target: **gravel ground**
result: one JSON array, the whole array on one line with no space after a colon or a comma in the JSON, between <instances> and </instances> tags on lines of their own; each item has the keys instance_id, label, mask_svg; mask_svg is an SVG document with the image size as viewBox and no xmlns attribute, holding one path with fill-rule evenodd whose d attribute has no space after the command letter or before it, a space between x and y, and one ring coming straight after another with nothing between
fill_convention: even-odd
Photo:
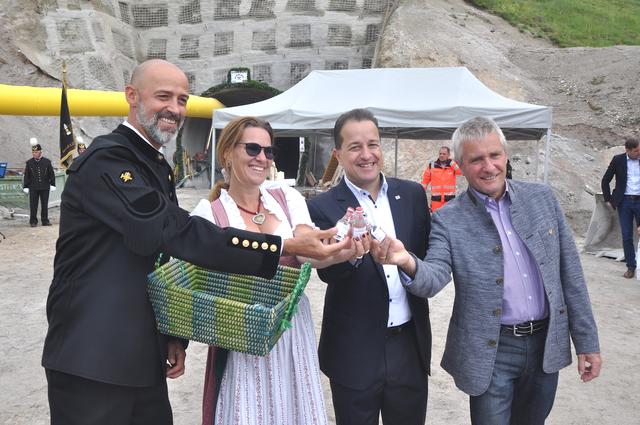
<instances>
[{"instance_id":1,"label":"gravel ground","mask_svg":"<svg viewBox=\"0 0 640 425\"><path fill-rule=\"evenodd\" d=\"M48 423L46 384L40 361L43 340L46 332L45 301L51 279L59 210L55 208L51 210L54 226L30 228L27 219L0 220L0 230L7 238L0 242L0 287L5 295L0 298L0 380L3 389L0 393L0 424L15 425L39 425ZM575 363L562 371L555 406L548 423L560 425L581 424L605 424L630 425L637 424L637 407L640 402L640 349L636 338L640 333L636 325L640 320L640 281L622 279L624 265L608 259L581 255L599 328L604 364L601 377L592 383L584 384L578 379ZM439 366L453 299L453 285L449 286L431 302L434 343L429 405L427 422L431 424L469 424L467 397L454 386L449 376ZM186 376L169 383L176 425L194 425L199 423L201 396L206 349L205 345L194 343L188 349ZM317 332L322 319L324 284L314 275L306 290L312 305ZM183 207L190 208L205 193L184 189L179 193ZM325 380L325 395L330 422L334 423L328 384Z\"/></svg>"}]
</instances>

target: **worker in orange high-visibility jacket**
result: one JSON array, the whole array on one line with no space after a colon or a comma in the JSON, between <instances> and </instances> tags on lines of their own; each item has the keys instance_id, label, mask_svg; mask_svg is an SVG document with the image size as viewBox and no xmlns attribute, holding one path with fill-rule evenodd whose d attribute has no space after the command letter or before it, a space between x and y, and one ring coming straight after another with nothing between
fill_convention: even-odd
<instances>
[{"instance_id":1,"label":"worker in orange high-visibility jacket","mask_svg":"<svg viewBox=\"0 0 640 425\"><path fill-rule=\"evenodd\" d=\"M431 183L431 211L434 212L446 203L454 198L456 193L456 176L462 174L461 170L458 164L450 158L450 148L446 146L442 146L439 151L438 160L430 162L423 173L422 182L423 187L427 190L427 186Z\"/></svg>"}]
</instances>

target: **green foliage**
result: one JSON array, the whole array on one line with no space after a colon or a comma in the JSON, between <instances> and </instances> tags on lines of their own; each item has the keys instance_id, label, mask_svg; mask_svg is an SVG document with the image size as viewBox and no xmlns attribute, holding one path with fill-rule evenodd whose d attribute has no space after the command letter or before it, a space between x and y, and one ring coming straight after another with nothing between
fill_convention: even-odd
<instances>
[{"instance_id":1,"label":"green foliage","mask_svg":"<svg viewBox=\"0 0 640 425\"><path fill-rule=\"evenodd\" d=\"M640 0L468 0L469 2L500 16L522 31L541 37L546 37L561 47L585 46L596 47L603 47L615 45L640 45Z\"/></svg>"},{"instance_id":2,"label":"green foliage","mask_svg":"<svg viewBox=\"0 0 640 425\"><path fill-rule=\"evenodd\" d=\"M281 91L263 82L254 80L249 80L242 83L223 83L213 87L211 87L202 93L201 96L206 97L214 97L215 99L215 94L221 91L226 89L239 88L249 88L261 90L273 94L273 96L277 95L281 93Z\"/></svg>"}]
</instances>

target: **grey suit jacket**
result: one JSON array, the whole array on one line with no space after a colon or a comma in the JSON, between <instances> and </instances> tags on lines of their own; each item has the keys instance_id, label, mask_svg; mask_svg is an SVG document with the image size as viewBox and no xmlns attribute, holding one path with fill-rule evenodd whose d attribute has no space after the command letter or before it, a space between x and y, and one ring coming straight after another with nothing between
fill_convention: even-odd
<instances>
[{"instance_id":1,"label":"grey suit jacket","mask_svg":"<svg viewBox=\"0 0 640 425\"><path fill-rule=\"evenodd\" d=\"M415 279L405 286L411 293L424 297L432 297L448 283L452 272L455 289L455 299L447 337L446 346L441 365L453 377L458 388L470 395L479 395L486 391L490 383L498 345L503 294L503 255L499 233L484 205L470 190L447 204L433 215L428 251L424 261L418 260ZM543 370L548 373L555 372L571 363L570 335L578 354L600 352L596 326L578 253L571 233L558 202L547 185L510 180L508 184L512 203L510 211L514 228L529 250L540 270L549 307L549 327L544 351Z\"/></svg>"}]
</instances>

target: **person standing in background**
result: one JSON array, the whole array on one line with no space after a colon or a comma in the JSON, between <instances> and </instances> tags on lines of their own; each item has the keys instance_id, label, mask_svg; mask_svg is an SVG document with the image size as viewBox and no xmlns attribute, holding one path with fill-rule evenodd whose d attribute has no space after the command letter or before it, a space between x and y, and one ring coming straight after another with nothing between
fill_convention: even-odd
<instances>
[{"instance_id":1,"label":"person standing in background","mask_svg":"<svg viewBox=\"0 0 640 425\"><path fill-rule=\"evenodd\" d=\"M86 145L82 137L81 136L77 136L79 137L76 137L76 144L77 154L79 155L86 151Z\"/></svg>"},{"instance_id":2,"label":"person standing in background","mask_svg":"<svg viewBox=\"0 0 640 425\"><path fill-rule=\"evenodd\" d=\"M622 276L629 279L635 277L636 265L636 255L633 236L635 219L636 226L640 226L640 139L636 137L630 137L625 140L625 153L614 156L611 161L601 181L601 186L605 203L610 208L618 211L620 225L622 236L623 248L627 270ZM611 193L610 183L615 176L615 189Z\"/></svg>"},{"instance_id":3,"label":"person standing in background","mask_svg":"<svg viewBox=\"0 0 640 425\"><path fill-rule=\"evenodd\" d=\"M513 170L509 159L507 159L506 170L506 179L512 179L512 174Z\"/></svg>"},{"instance_id":4,"label":"person standing in background","mask_svg":"<svg viewBox=\"0 0 640 425\"><path fill-rule=\"evenodd\" d=\"M461 171L459 166L454 160L450 159L450 148L446 146L442 146L439 151L438 159L429 163L423 174L422 180L422 184L426 192L428 184L431 184L431 212L435 212L447 202L455 198L456 190L456 176L461 175Z\"/></svg>"},{"instance_id":5,"label":"person standing in background","mask_svg":"<svg viewBox=\"0 0 640 425\"><path fill-rule=\"evenodd\" d=\"M30 141L32 153L32 158L27 161L24 172L23 187L23 191L29 195L30 213L30 227L36 227L38 223L37 216L38 204L40 201L41 211L41 224L44 226L51 226L48 216L48 203L50 191L55 190L55 174L50 160L42 156L42 148L34 136Z\"/></svg>"}]
</instances>

